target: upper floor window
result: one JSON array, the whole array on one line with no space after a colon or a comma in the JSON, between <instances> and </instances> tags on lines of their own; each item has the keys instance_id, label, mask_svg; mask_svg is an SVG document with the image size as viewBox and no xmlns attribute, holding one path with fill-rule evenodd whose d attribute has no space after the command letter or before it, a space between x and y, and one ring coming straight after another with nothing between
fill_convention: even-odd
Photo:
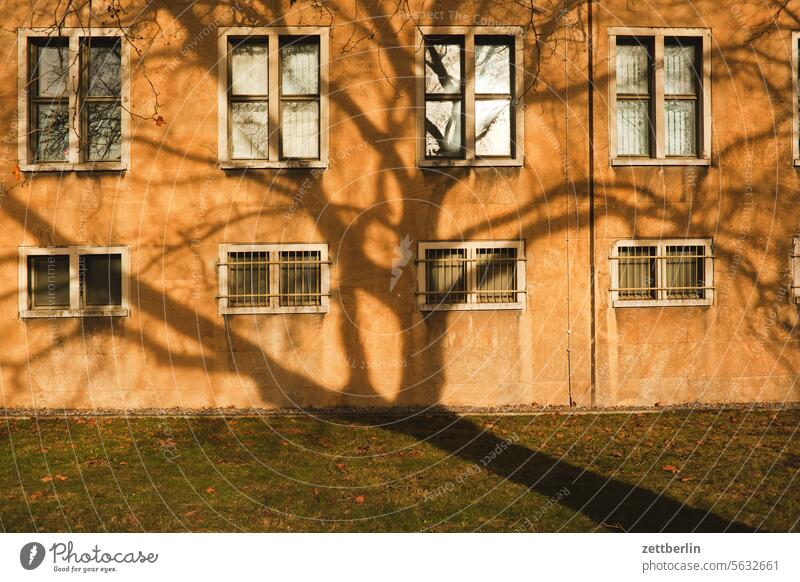
<instances>
[{"instance_id":1,"label":"upper floor window","mask_svg":"<svg viewBox=\"0 0 800 582\"><path fill-rule=\"evenodd\" d=\"M127 167L129 150L128 137L129 117L124 109L129 101L127 75L128 51L119 30L107 29L61 29L57 31L19 30L19 157L21 170L121 170Z\"/></svg>"},{"instance_id":2,"label":"upper floor window","mask_svg":"<svg viewBox=\"0 0 800 582\"><path fill-rule=\"evenodd\" d=\"M219 306L221 314L290 313L326 313L329 309L329 265L327 244L220 244Z\"/></svg>"},{"instance_id":3,"label":"upper floor window","mask_svg":"<svg viewBox=\"0 0 800 582\"><path fill-rule=\"evenodd\" d=\"M521 103L523 79L522 30L516 27L473 27L455 28L423 27L418 34L417 92L418 96L418 163L422 166L520 166L523 162L523 110Z\"/></svg>"},{"instance_id":4,"label":"upper floor window","mask_svg":"<svg viewBox=\"0 0 800 582\"><path fill-rule=\"evenodd\" d=\"M700 29L610 28L610 104L609 149L612 165L707 165L710 161L711 116L710 109L710 32Z\"/></svg>"},{"instance_id":5,"label":"upper floor window","mask_svg":"<svg viewBox=\"0 0 800 582\"><path fill-rule=\"evenodd\" d=\"M124 316L129 315L128 296L129 252L126 246L102 247L87 246L83 247L20 247L20 281L19 306L20 316L24 318L47 317Z\"/></svg>"},{"instance_id":6,"label":"upper floor window","mask_svg":"<svg viewBox=\"0 0 800 582\"><path fill-rule=\"evenodd\" d=\"M327 82L328 38L327 29L302 27L294 28L237 28L220 28L219 44L220 60L219 159L222 168L325 167L327 162Z\"/></svg>"},{"instance_id":7,"label":"upper floor window","mask_svg":"<svg viewBox=\"0 0 800 582\"><path fill-rule=\"evenodd\" d=\"M676 239L672 240L652 240L620 241L615 244L611 255L612 306L619 307L711 305L713 300L713 248L711 239Z\"/></svg>"},{"instance_id":8,"label":"upper floor window","mask_svg":"<svg viewBox=\"0 0 800 582\"><path fill-rule=\"evenodd\" d=\"M476 241L472 242L420 242L418 250L418 302L421 310L525 309L525 261L523 241Z\"/></svg>"}]
</instances>

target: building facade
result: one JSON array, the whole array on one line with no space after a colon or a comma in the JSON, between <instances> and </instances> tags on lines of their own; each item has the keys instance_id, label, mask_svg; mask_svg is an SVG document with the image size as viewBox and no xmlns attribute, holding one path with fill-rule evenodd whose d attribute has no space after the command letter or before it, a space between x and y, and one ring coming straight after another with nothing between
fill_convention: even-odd
<instances>
[{"instance_id":1,"label":"building facade","mask_svg":"<svg viewBox=\"0 0 800 582\"><path fill-rule=\"evenodd\" d=\"M800 400L796 294L799 223L798 40L790 7L769 11L731 2L674 0L653 6L627 0L557 2L529 7L515 1L363 4L359 2L200 2L110 4L58 16L56 3L10 8L4 29L0 125L3 129L0 290L0 407L75 408L222 407L336 407L554 405L604 406Z\"/></svg>"}]
</instances>

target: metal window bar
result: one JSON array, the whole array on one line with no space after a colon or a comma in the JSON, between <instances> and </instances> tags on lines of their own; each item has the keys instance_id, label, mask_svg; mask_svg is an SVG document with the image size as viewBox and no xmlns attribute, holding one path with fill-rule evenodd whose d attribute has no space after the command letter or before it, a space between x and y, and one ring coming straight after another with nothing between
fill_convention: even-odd
<instances>
[{"instance_id":1,"label":"metal window bar","mask_svg":"<svg viewBox=\"0 0 800 582\"><path fill-rule=\"evenodd\" d=\"M507 291L516 288L516 262L517 248L478 248L476 252L477 284L476 297L477 303L503 303L516 301L515 293Z\"/></svg>"},{"instance_id":2,"label":"metal window bar","mask_svg":"<svg viewBox=\"0 0 800 582\"><path fill-rule=\"evenodd\" d=\"M322 301L321 284L321 255L319 251L280 251L279 256L279 265L280 273L278 298L281 306L320 306Z\"/></svg>"},{"instance_id":3,"label":"metal window bar","mask_svg":"<svg viewBox=\"0 0 800 582\"><path fill-rule=\"evenodd\" d=\"M468 249L426 249L425 258L418 259L414 262L425 265L426 290L417 293L425 296L425 304L430 305L478 303L502 303L517 302L517 293L525 293L524 289L517 289L517 263L525 262L527 258L517 256L517 248L499 247L497 248L477 248L474 255L466 253Z\"/></svg>"},{"instance_id":4,"label":"metal window bar","mask_svg":"<svg viewBox=\"0 0 800 582\"><path fill-rule=\"evenodd\" d=\"M269 282L268 255L266 251L229 252L227 261L228 273L228 306L233 307L269 307L270 303Z\"/></svg>"},{"instance_id":5,"label":"metal window bar","mask_svg":"<svg viewBox=\"0 0 800 582\"><path fill-rule=\"evenodd\" d=\"M706 299L706 290L714 290L705 284L705 260L714 256L707 253L705 246L691 245L667 245L661 255L655 246L620 247L617 255L609 259L618 261L618 274L616 287L612 289L621 301L674 300L688 300Z\"/></svg>"}]
</instances>

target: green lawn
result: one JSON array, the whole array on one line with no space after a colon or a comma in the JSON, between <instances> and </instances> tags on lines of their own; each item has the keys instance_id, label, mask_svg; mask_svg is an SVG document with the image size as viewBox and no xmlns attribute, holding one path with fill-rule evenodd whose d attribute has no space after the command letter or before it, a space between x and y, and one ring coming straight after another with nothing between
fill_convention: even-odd
<instances>
[{"instance_id":1,"label":"green lawn","mask_svg":"<svg viewBox=\"0 0 800 582\"><path fill-rule=\"evenodd\" d=\"M291 417L231 418L60 418L0 419L0 530L11 531L543 531L637 530L706 531L731 530L796 531L800 529L800 471L799 410L686 410L647 414L490 416L420 415L408 420L391 416Z\"/></svg>"}]
</instances>

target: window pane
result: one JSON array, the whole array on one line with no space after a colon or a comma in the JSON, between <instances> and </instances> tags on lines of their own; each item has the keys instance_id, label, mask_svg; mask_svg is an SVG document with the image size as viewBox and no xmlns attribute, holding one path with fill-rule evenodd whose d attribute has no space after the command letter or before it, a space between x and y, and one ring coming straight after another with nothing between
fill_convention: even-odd
<instances>
[{"instance_id":1,"label":"window pane","mask_svg":"<svg viewBox=\"0 0 800 582\"><path fill-rule=\"evenodd\" d=\"M268 155L268 108L266 102L233 102L231 108L232 158L243 159L266 159Z\"/></svg>"},{"instance_id":2,"label":"window pane","mask_svg":"<svg viewBox=\"0 0 800 582\"><path fill-rule=\"evenodd\" d=\"M705 248L701 246L668 246L666 250L665 269L664 277L665 281L665 286L669 288L666 294L668 299L701 299L705 297L704 282L704 261L702 257L705 253Z\"/></svg>"},{"instance_id":3,"label":"window pane","mask_svg":"<svg viewBox=\"0 0 800 582\"><path fill-rule=\"evenodd\" d=\"M511 93L511 62L510 57L511 49L509 44L477 44L475 48L475 93Z\"/></svg>"},{"instance_id":4,"label":"window pane","mask_svg":"<svg viewBox=\"0 0 800 582\"><path fill-rule=\"evenodd\" d=\"M426 303L430 305L460 303L466 303L466 293L467 285L466 276L465 249L426 249Z\"/></svg>"},{"instance_id":5,"label":"window pane","mask_svg":"<svg viewBox=\"0 0 800 582\"><path fill-rule=\"evenodd\" d=\"M427 93L460 93L462 77L461 70L461 48L459 44L426 44L425 59L425 84Z\"/></svg>"},{"instance_id":6,"label":"window pane","mask_svg":"<svg viewBox=\"0 0 800 582\"><path fill-rule=\"evenodd\" d=\"M617 154L622 155L638 155L645 156L649 155L649 125L648 102L640 100L619 100L617 104Z\"/></svg>"},{"instance_id":7,"label":"window pane","mask_svg":"<svg viewBox=\"0 0 800 582\"><path fill-rule=\"evenodd\" d=\"M51 44L47 46L38 46L34 47L35 70L37 75L34 85L35 95L43 97L59 97L65 94L67 89L68 69L68 51L67 46L56 46Z\"/></svg>"},{"instance_id":8,"label":"window pane","mask_svg":"<svg viewBox=\"0 0 800 582\"><path fill-rule=\"evenodd\" d=\"M666 156L693 156L697 155L696 132L696 100L669 100L665 102L666 134Z\"/></svg>"},{"instance_id":9,"label":"window pane","mask_svg":"<svg viewBox=\"0 0 800 582\"><path fill-rule=\"evenodd\" d=\"M461 101L426 101L426 118L425 122L426 132L426 157L457 157L462 155L462 124Z\"/></svg>"},{"instance_id":10,"label":"window pane","mask_svg":"<svg viewBox=\"0 0 800 582\"><path fill-rule=\"evenodd\" d=\"M317 159L319 155L319 107L317 101L302 101L294 102L288 101L283 103L281 135L282 143L282 158L294 158Z\"/></svg>"},{"instance_id":11,"label":"window pane","mask_svg":"<svg viewBox=\"0 0 800 582\"><path fill-rule=\"evenodd\" d=\"M477 100L476 105L476 154L480 156L511 156L511 136L510 113L511 109L510 100Z\"/></svg>"},{"instance_id":12,"label":"window pane","mask_svg":"<svg viewBox=\"0 0 800 582\"><path fill-rule=\"evenodd\" d=\"M657 247L620 247L618 253L619 258L618 265L619 276L618 285L618 299L623 300L656 300L656 290L650 288L655 287Z\"/></svg>"},{"instance_id":13,"label":"window pane","mask_svg":"<svg viewBox=\"0 0 800 582\"><path fill-rule=\"evenodd\" d=\"M269 269L267 252L236 252L228 254L228 306L233 307L268 307L270 303L269 298Z\"/></svg>"},{"instance_id":14,"label":"window pane","mask_svg":"<svg viewBox=\"0 0 800 582\"><path fill-rule=\"evenodd\" d=\"M516 280L516 262L517 250L513 248L491 248L489 249L477 249L477 275L478 287L477 302L482 303L516 302L516 293L510 292L517 289Z\"/></svg>"},{"instance_id":15,"label":"window pane","mask_svg":"<svg viewBox=\"0 0 800 582\"><path fill-rule=\"evenodd\" d=\"M649 57L647 47L636 44L618 44L616 56L616 94L649 94Z\"/></svg>"},{"instance_id":16,"label":"window pane","mask_svg":"<svg viewBox=\"0 0 800 582\"><path fill-rule=\"evenodd\" d=\"M313 95L318 93L319 69L319 47L318 43L300 42L286 44L281 47L281 68L282 90L283 95Z\"/></svg>"},{"instance_id":17,"label":"window pane","mask_svg":"<svg viewBox=\"0 0 800 582\"><path fill-rule=\"evenodd\" d=\"M696 95L695 80L695 47L665 44L664 51L664 82L666 95Z\"/></svg>"},{"instance_id":18,"label":"window pane","mask_svg":"<svg viewBox=\"0 0 800 582\"><path fill-rule=\"evenodd\" d=\"M104 103L88 103L86 106L88 110L87 123L88 134L87 136L88 144L87 154L90 161L98 161L119 160L121 156L121 110L118 103Z\"/></svg>"},{"instance_id":19,"label":"window pane","mask_svg":"<svg viewBox=\"0 0 800 582\"><path fill-rule=\"evenodd\" d=\"M62 161L67 160L69 144L69 129L68 108L67 104L54 103L52 104L42 104L34 106L34 118L36 125L34 138L36 143L35 156L36 161Z\"/></svg>"},{"instance_id":20,"label":"window pane","mask_svg":"<svg viewBox=\"0 0 800 582\"><path fill-rule=\"evenodd\" d=\"M321 276L320 255L319 251L285 251L280 253L280 306L308 306L321 305Z\"/></svg>"},{"instance_id":21,"label":"window pane","mask_svg":"<svg viewBox=\"0 0 800 582\"><path fill-rule=\"evenodd\" d=\"M231 92L235 95L268 95L268 57L267 42L246 42L233 47L231 51Z\"/></svg>"},{"instance_id":22,"label":"window pane","mask_svg":"<svg viewBox=\"0 0 800 582\"><path fill-rule=\"evenodd\" d=\"M50 255L48 256L31 256L28 263L29 275L29 297L31 308L69 308L70 304L69 283L69 255Z\"/></svg>"},{"instance_id":23,"label":"window pane","mask_svg":"<svg viewBox=\"0 0 800 582\"><path fill-rule=\"evenodd\" d=\"M122 304L121 293L122 283L121 254L93 254L80 256L79 263L79 268L81 291L84 306L118 306Z\"/></svg>"},{"instance_id":24,"label":"window pane","mask_svg":"<svg viewBox=\"0 0 800 582\"><path fill-rule=\"evenodd\" d=\"M110 44L104 40L91 39L89 51L89 81L88 96L119 96L121 87L120 64L120 45L118 40Z\"/></svg>"}]
</instances>

